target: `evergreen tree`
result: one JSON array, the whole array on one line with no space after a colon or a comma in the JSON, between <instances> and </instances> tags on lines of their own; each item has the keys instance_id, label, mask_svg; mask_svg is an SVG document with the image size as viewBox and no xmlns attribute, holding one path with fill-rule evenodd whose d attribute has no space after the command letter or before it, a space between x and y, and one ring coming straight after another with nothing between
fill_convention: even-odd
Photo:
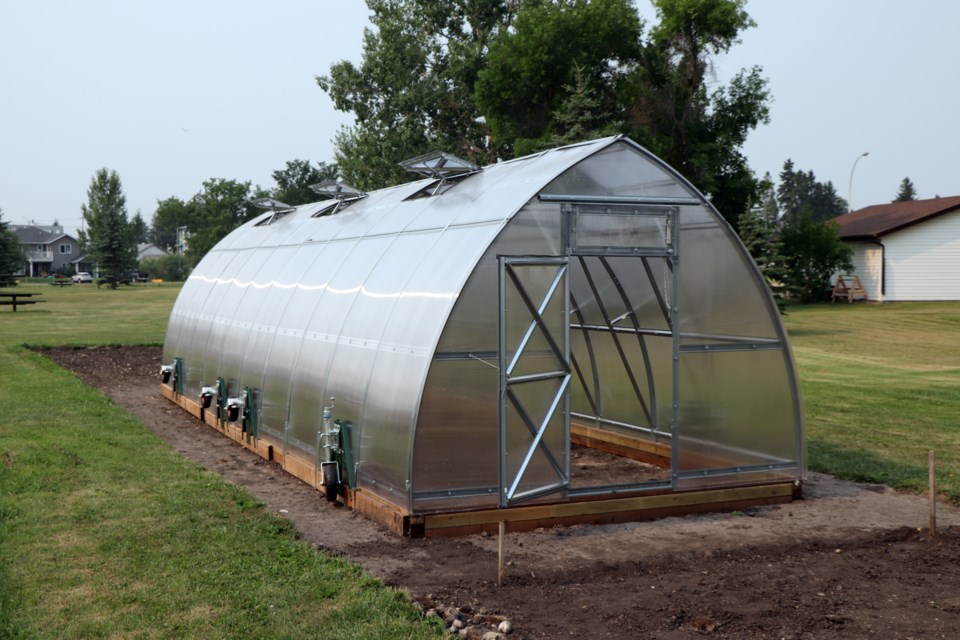
<instances>
[{"instance_id":1,"label":"evergreen tree","mask_svg":"<svg viewBox=\"0 0 960 640\"><path fill-rule=\"evenodd\" d=\"M786 271L776 221L767 216L763 206L758 205L740 216L739 233L741 239L763 276L779 311L783 314L785 307L785 285Z\"/></svg>"},{"instance_id":2,"label":"evergreen tree","mask_svg":"<svg viewBox=\"0 0 960 640\"><path fill-rule=\"evenodd\" d=\"M130 222L131 226L131 233L137 244L150 242L151 232L150 228L143 218L139 210L138 210Z\"/></svg>"},{"instance_id":3,"label":"evergreen tree","mask_svg":"<svg viewBox=\"0 0 960 640\"><path fill-rule=\"evenodd\" d=\"M824 298L829 289L831 276L839 270L849 271L853 268L851 261L852 251L849 246L840 239L837 224L834 220L816 220L808 207L804 206L794 219L784 222L780 235L786 270L785 275L785 283L789 292L803 303L817 302Z\"/></svg>"},{"instance_id":4,"label":"evergreen tree","mask_svg":"<svg viewBox=\"0 0 960 640\"><path fill-rule=\"evenodd\" d=\"M776 194L781 216L785 223L792 224L798 220L802 212L806 211L813 221L829 220L846 213L846 203L837 193L831 182L821 183L817 181L814 172L795 171L793 161L789 159L785 163L779 177L780 181Z\"/></svg>"},{"instance_id":5,"label":"evergreen tree","mask_svg":"<svg viewBox=\"0 0 960 640\"><path fill-rule=\"evenodd\" d=\"M136 241L133 235L132 228L127 218L126 201L118 174L103 168L96 172L88 189L88 202L81 207L86 229L80 232L80 241L91 261L97 264L101 276L115 289L128 272L136 268Z\"/></svg>"},{"instance_id":6,"label":"evergreen tree","mask_svg":"<svg viewBox=\"0 0 960 640\"><path fill-rule=\"evenodd\" d=\"M917 200L917 194L914 185L909 177L905 177L900 185L899 191L892 202L901 202Z\"/></svg>"},{"instance_id":7,"label":"evergreen tree","mask_svg":"<svg viewBox=\"0 0 960 640\"><path fill-rule=\"evenodd\" d=\"M2 219L3 215L2 209L0 209L0 286L12 286L16 284L13 274L23 268L23 249L19 238Z\"/></svg>"}]
</instances>

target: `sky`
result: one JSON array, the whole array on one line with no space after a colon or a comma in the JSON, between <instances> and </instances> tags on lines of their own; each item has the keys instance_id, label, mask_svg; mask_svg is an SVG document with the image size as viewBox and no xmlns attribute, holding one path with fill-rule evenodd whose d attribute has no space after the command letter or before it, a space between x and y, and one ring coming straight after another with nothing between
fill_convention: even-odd
<instances>
[{"instance_id":1,"label":"sky","mask_svg":"<svg viewBox=\"0 0 960 640\"><path fill-rule=\"evenodd\" d=\"M369 12L361 0L169 0L160 4L110 0L0 2L0 205L4 221L16 224L61 222L69 233L81 227L81 210L93 174L103 166L120 174L130 216L139 211L149 223L158 201L173 196L189 200L209 178L235 179L272 188L271 173L293 159L333 161L333 135L353 118L336 110L314 79L343 58L359 64ZM778 175L786 159L834 186L855 208L892 201L904 176L912 179L920 198L960 195L956 146L960 139L958 55L954 32L960 21L960 2L949 0L749 0L747 10L758 25L742 34L742 42L715 62L716 83L725 83L740 69L760 65L772 95L770 122L753 131L743 150L754 173ZM641 15L651 24L657 20L647 0L637 0Z\"/></svg>"}]
</instances>

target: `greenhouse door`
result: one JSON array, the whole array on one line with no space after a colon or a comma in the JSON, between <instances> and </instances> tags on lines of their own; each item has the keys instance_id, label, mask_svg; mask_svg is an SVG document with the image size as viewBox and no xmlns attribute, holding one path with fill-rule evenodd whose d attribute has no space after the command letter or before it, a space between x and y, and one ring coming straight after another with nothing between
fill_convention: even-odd
<instances>
[{"instance_id":1,"label":"greenhouse door","mask_svg":"<svg viewBox=\"0 0 960 640\"><path fill-rule=\"evenodd\" d=\"M499 257L499 504L504 507L561 490L569 485L570 424L569 419L569 385L571 374L569 359L569 291L567 258Z\"/></svg>"}]
</instances>

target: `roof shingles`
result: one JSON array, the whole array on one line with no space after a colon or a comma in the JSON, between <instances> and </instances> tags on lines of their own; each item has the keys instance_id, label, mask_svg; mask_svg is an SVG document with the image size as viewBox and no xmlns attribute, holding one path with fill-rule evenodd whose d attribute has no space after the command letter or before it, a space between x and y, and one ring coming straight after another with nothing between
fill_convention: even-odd
<instances>
[{"instance_id":1,"label":"roof shingles","mask_svg":"<svg viewBox=\"0 0 960 640\"><path fill-rule=\"evenodd\" d=\"M838 216L835 220L839 225L839 232L841 239L848 240L864 238L877 238L931 218L960 209L960 196L891 203L866 207L849 214Z\"/></svg>"}]
</instances>

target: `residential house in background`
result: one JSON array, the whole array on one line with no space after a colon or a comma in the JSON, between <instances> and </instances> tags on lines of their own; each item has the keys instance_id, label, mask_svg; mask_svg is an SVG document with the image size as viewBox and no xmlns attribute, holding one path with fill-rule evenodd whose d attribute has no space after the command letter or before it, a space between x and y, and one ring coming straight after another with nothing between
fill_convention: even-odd
<instances>
[{"instance_id":1,"label":"residential house in background","mask_svg":"<svg viewBox=\"0 0 960 640\"><path fill-rule=\"evenodd\" d=\"M870 301L915 301L960 300L960 196L955 196L870 206L836 218L840 236L853 250L854 275L858 276Z\"/></svg>"},{"instance_id":2,"label":"residential house in background","mask_svg":"<svg viewBox=\"0 0 960 640\"><path fill-rule=\"evenodd\" d=\"M17 275L32 277L42 277L57 273L89 270L90 264L84 261L84 257L77 239L66 233L61 225L16 225L12 224L8 227L17 235L23 246L23 267Z\"/></svg>"},{"instance_id":3,"label":"residential house in background","mask_svg":"<svg viewBox=\"0 0 960 640\"><path fill-rule=\"evenodd\" d=\"M153 243L141 243L137 245L137 259L138 265L141 261L156 259L169 255L167 251Z\"/></svg>"}]
</instances>

